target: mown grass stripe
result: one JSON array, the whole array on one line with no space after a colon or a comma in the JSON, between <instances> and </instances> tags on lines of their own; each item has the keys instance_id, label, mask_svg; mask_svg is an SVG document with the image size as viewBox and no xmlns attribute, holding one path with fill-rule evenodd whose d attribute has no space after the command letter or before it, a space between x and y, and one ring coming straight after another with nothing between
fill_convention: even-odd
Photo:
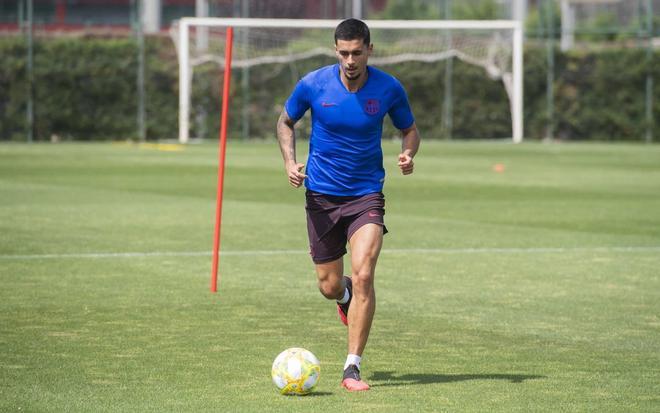
<instances>
[{"instance_id":1,"label":"mown grass stripe","mask_svg":"<svg viewBox=\"0 0 660 413\"><path fill-rule=\"evenodd\" d=\"M634 253L641 252L660 252L660 246L617 246L607 247L548 247L526 248L410 248L383 249L381 253L388 254L478 254L501 253L528 254L549 253L584 252L630 252ZM198 251L160 251L158 252L108 252L86 253L40 254L12 255L0 255L0 259L7 260L58 259L69 258L85 258L89 259L102 258L131 258L181 256L183 257L210 256L212 252ZM308 254L306 250L235 250L231 251L222 251L220 255L235 256L283 255L296 254Z\"/></svg>"}]
</instances>

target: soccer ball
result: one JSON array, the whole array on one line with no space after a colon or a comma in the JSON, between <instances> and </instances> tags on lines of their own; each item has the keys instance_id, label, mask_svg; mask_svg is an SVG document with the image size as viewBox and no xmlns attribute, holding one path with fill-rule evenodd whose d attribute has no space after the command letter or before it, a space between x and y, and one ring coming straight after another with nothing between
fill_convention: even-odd
<instances>
[{"instance_id":1,"label":"soccer ball","mask_svg":"<svg viewBox=\"0 0 660 413\"><path fill-rule=\"evenodd\" d=\"M304 395L309 393L318 382L320 375L320 364L317 358L309 351L302 348L289 348L280 353L275 359L273 363L271 372L273 381L282 395Z\"/></svg>"}]
</instances>

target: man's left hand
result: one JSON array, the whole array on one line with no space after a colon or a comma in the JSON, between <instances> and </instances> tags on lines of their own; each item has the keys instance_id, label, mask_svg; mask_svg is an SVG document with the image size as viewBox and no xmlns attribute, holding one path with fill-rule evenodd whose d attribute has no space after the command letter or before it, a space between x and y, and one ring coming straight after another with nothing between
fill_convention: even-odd
<instances>
[{"instance_id":1,"label":"man's left hand","mask_svg":"<svg viewBox=\"0 0 660 413\"><path fill-rule=\"evenodd\" d=\"M401 153L398 158L398 165L403 175L408 175L413 173L414 165L413 159L411 156L404 153Z\"/></svg>"}]
</instances>

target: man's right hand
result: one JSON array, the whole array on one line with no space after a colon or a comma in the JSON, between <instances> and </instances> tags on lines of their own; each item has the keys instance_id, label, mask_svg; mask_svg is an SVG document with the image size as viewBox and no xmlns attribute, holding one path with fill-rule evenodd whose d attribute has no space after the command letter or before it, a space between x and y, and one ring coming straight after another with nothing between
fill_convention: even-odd
<instances>
[{"instance_id":1,"label":"man's right hand","mask_svg":"<svg viewBox=\"0 0 660 413\"><path fill-rule=\"evenodd\" d=\"M307 177L302 171L305 165L301 163L290 162L286 166L288 178L290 185L296 188L300 187L303 183L304 179Z\"/></svg>"}]
</instances>

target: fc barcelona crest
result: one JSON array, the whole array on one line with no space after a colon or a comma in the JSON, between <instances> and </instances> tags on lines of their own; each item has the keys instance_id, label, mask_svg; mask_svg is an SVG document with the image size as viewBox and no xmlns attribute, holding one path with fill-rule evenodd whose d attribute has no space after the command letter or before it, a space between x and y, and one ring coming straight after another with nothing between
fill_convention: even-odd
<instances>
[{"instance_id":1,"label":"fc barcelona crest","mask_svg":"<svg viewBox=\"0 0 660 413\"><path fill-rule=\"evenodd\" d=\"M380 109L379 100L375 99L368 99L365 105L365 109L366 113L370 115L374 115L378 113Z\"/></svg>"}]
</instances>

